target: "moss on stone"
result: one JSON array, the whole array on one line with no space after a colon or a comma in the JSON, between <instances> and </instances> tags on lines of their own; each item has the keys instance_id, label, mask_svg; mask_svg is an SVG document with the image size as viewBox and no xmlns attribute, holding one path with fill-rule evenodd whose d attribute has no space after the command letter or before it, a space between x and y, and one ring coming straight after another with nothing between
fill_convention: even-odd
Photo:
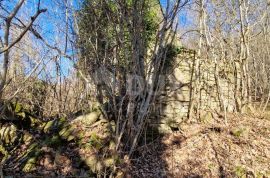
<instances>
[{"instance_id":1,"label":"moss on stone","mask_svg":"<svg viewBox=\"0 0 270 178\"><path fill-rule=\"evenodd\" d=\"M25 172L27 172L27 173L32 171L35 170L37 158L36 157L32 157L28 159L22 170Z\"/></svg>"},{"instance_id":2,"label":"moss on stone","mask_svg":"<svg viewBox=\"0 0 270 178\"><path fill-rule=\"evenodd\" d=\"M43 143L45 145L54 147L60 145L61 141L61 138L57 135L55 135L51 137L47 137Z\"/></svg>"},{"instance_id":3,"label":"moss on stone","mask_svg":"<svg viewBox=\"0 0 270 178\"><path fill-rule=\"evenodd\" d=\"M45 125L43 129L44 133L48 133L50 131L54 124L54 121L48 121Z\"/></svg>"},{"instance_id":4,"label":"moss on stone","mask_svg":"<svg viewBox=\"0 0 270 178\"><path fill-rule=\"evenodd\" d=\"M0 132L0 141L4 143L2 144L6 144L10 145L13 144L17 137L17 129L15 125L11 124L10 125L6 125L1 127Z\"/></svg>"}]
</instances>

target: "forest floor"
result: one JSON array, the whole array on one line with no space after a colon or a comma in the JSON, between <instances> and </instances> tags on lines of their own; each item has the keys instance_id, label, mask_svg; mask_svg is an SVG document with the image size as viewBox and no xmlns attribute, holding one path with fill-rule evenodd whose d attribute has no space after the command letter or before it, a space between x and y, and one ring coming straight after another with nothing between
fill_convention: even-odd
<instances>
[{"instance_id":1,"label":"forest floor","mask_svg":"<svg viewBox=\"0 0 270 178\"><path fill-rule=\"evenodd\" d=\"M227 127L222 121L215 120L214 122L197 124L186 124L181 126L180 132L168 134L143 147L139 151L140 157L132 161L130 177L155 177L194 178L207 177L211 178L234 177L258 177L256 178L270 177L270 119L263 117L233 114L229 114Z\"/></svg>"},{"instance_id":2,"label":"forest floor","mask_svg":"<svg viewBox=\"0 0 270 178\"><path fill-rule=\"evenodd\" d=\"M135 159L125 161L122 165L122 172L127 173L124 175L119 174L118 177L158 178L162 177L187 178L194 178L207 177L211 178L234 177L257 177L259 178L270 177L270 119L261 116L237 114L230 114L228 117L228 124L225 125L222 118L218 118L198 123L182 124L179 131L161 136L155 137L154 140L138 148ZM52 178L61 176L90 177L96 177L96 174L89 174L89 170L95 172L106 167L110 167L117 158L112 158L111 148L114 147L108 130L110 126L105 120L99 119L94 123L78 119L72 122L72 131L66 127L55 136L52 131L51 135L35 134L30 137L32 141L26 142L10 152L10 156L3 168L5 175L12 175L12 178L19 177L48 177ZM80 137L81 138L74 138L74 134Z\"/></svg>"}]
</instances>

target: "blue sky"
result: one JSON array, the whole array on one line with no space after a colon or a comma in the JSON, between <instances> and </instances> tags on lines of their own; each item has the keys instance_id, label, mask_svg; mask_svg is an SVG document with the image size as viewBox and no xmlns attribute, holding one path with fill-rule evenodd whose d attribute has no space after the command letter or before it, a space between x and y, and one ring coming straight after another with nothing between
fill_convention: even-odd
<instances>
[{"instance_id":1,"label":"blue sky","mask_svg":"<svg viewBox=\"0 0 270 178\"><path fill-rule=\"evenodd\" d=\"M41 0L41 8L46 8L47 12L39 16L37 21L34 26L37 30L46 40L50 45L59 47L63 52L64 50L63 40L65 42L65 21L62 20L65 19L65 7L61 5L59 0ZM24 22L28 21L30 17L35 13L37 6L38 0L27 0L23 7L18 13L18 17L22 18ZM74 62L62 57L59 61L61 68L61 75L68 76L71 69L73 69L73 64ZM187 15L185 11L181 11L179 17L180 27L188 24ZM2 1L5 3L2 5L8 9L12 9L17 1ZM76 8L79 8L80 4L79 5L80 0L66 0ZM44 48L44 51L41 51L49 59L58 53L55 51L48 54ZM168 0L160 0L162 5L165 7ZM67 54L72 54L71 50L71 46L68 46ZM42 46L42 42L37 42L36 46ZM2 36L2 32L0 29L0 35ZM30 12L30 14L26 14L26 12ZM52 76L56 74L51 73Z\"/></svg>"},{"instance_id":2,"label":"blue sky","mask_svg":"<svg viewBox=\"0 0 270 178\"><path fill-rule=\"evenodd\" d=\"M181 12L180 10L179 16L179 20L180 26L184 26L189 24L187 23L190 23L188 19L186 10L182 10ZM167 0L160 0L161 5L164 7L168 6L167 5Z\"/></svg>"}]
</instances>

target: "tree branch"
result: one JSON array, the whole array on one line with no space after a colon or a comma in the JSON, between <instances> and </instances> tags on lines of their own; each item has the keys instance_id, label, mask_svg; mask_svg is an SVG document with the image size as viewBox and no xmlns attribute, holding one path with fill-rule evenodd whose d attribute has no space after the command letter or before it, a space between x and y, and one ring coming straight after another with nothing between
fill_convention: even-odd
<instances>
[{"instance_id":1,"label":"tree branch","mask_svg":"<svg viewBox=\"0 0 270 178\"><path fill-rule=\"evenodd\" d=\"M19 36L12 42L6 47L2 50L0 51L0 55L1 54L7 51L8 50L21 40L25 34L31 27L34 22L40 14L45 12L48 10L46 9L40 9L40 11L39 9L33 17L31 17L31 21L30 22Z\"/></svg>"},{"instance_id":2,"label":"tree branch","mask_svg":"<svg viewBox=\"0 0 270 178\"><path fill-rule=\"evenodd\" d=\"M21 7L25 0L20 0L18 4L17 4L13 10L6 19L6 20L9 24L12 20L14 18Z\"/></svg>"}]
</instances>

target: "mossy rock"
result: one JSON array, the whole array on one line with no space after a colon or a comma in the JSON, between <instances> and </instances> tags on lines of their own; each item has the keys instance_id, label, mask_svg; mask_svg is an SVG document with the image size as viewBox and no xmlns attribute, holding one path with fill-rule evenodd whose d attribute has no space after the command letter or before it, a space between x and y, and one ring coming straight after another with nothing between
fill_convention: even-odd
<instances>
[{"instance_id":1,"label":"mossy rock","mask_svg":"<svg viewBox=\"0 0 270 178\"><path fill-rule=\"evenodd\" d=\"M14 143L14 142L17 138L17 129L15 125L11 124L12 125L5 125L1 127L0 132L0 140L2 143L10 145Z\"/></svg>"},{"instance_id":2,"label":"mossy rock","mask_svg":"<svg viewBox=\"0 0 270 178\"><path fill-rule=\"evenodd\" d=\"M17 157L15 161L16 162L18 162L25 163L29 158L34 157L34 156L39 154L40 153L40 149L38 147L39 144L36 142L32 143L25 151L24 149L22 153L21 151L20 153Z\"/></svg>"},{"instance_id":3,"label":"mossy rock","mask_svg":"<svg viewBox=\"0 0 270 178\"><path fill-rule=\"evenodd\" d=\"M59 135L60 135L62 139L64 139L68 141L70 141L74 139L75 139L74 132L75 128L74 130L74 126L67 126L63 128L59 133Z\"/></svg>"},{"instance_id":4,"label":"mossy rock","mask_svg":"<svg viewBox=\"0 0 270 178\"><path fill-rule=\"evenodd\" d=\"M70 123L72 124L76 123L80 124L83 124L85 126L89 126L91 125L98 120L101 114L100 112L94 111L96 112L91 112L91 113L80 116L75 119Z\"/></svg>"},{"instance_id":5,"label":"mossy rock","mask_svg":"<svg viewBox=\"0 0 270 178\"><path fill-rule=\"evenodd\" d=\"M78 140L82 140L85 136L83 132L80 132L77 134L77 138Z\"/></svg>"},{"instance_id":6,"label":"mossy rock","mask_svg":"<svg viewBox=\"0 0 270 178\"><path fill-rule=\"evenodd\" d=\"M66 124L67 123L67 119L63 117L60 118L55 121L57 121L57 125L60 126L62 126Z\"/></svg>"},{"instance_id":7,"label":"mossy rock","mask_svg":"<svg viewBox=\"0 0 270 178\"><path fill-rule=\"evenodd\" d=\"M38 127L40 130L42 127L43 123L40 119L36 118L33 116L29 116L31 123L31 127Z\"/></svg>"},{"instance_id":8,"label":"mossy rock","mask_svg":"<svg viewBox=\"0 0 270 178\"><path fill-rule=\"evenodd\" d=\"M16 113L16 116L20 116L23 120L24 119L26 118L26 112L22 112L24 111Z\"/></svg>"},{"instance_id":9,"label":"mossy rock","mask_svg":"<svg viewBox=\"0 0 270 178\"><path fill-rule=\"evenodd\" d=\"M98 162L98 156L94 154L89 156L84 160L85 162L85 163L89 168L92 172L96 172L97 168L96 170L96 166Z\"/></svg>"},{"instance_id":10,"label":"mossy rock","mask_svg":"<svg viewBox=\"0 0 270 178\"><path fill-rule=\"evenodd\" d=\"M28 173L35 170L36 168L37 157L32 157L28 159L22 170L27 173Z\"/></svg>"},{"instance_id":11,"label":"mossy rock","mask_svg":"<svg viewBox=\"0 0 270 178\"><path fill-rule=\"evenodd\" d=\"M56 135L55 135L51 137L47 137L43 143L42 142L43 145L55 147L61 144L61 140L60 136Z\"/></svg>"},{"instance_id":12,"label":"mossy rock","mask_svg":"<svg viewBox=\"0 0 270 178\"><path fill-rule=\"evenodd\" d=\"M60 118L58 119L52 120L47 122L47 123L43 125L43 132L46 133L52 132L54 130L58 130L62 128L66 125L67 125L67 122L65 118Z\"/></svg>"},{"instance_id":13,"label":"mossy rock","mask_svg":"<svg viewBox=\"0 0 270 178\"><path fill-rule=\"evenodd\" d=\"M17 113L21 112L23 108L22 105L23 104L17 103L13 104L13 105L15 113Z\"/></svg>"},{"instance_id":14,"label":"mossy rock","mask_svg":"<svg viewBox=\"0 0 270 178\"><path fill-rule=\"evenodd\" d=\"M30 133L26 132L24 132L23 137L24 144L25 143L29 143L33 138L33 137Z\"/></svg>"},{"instance_id":15,"label":"mossy rock","mask_svg":"<svg viewBox=\"0 0 270 178\"><path fill-rule=\"evenodd\" d=\"M43 131L45 132L43 133L48 133L52 128L54 125L54 121L48 121L44 126Z\"/></svg>"},{"instance_id":16,"label":"mossy rock","mask_svg":"<svg viewBox=\"0 0 270 178\"><path fill-rule=\"evenodd\" d=\"M5 155L1 158L1 162L0 162L1 165L1 162L4 162L9 157L8 151L2 146L2 144L0 144L0 152L2 155ZM0 142L1 143L1 142Z\"/></svg>"},{"instance_id":17,"label":"mossy rock","mask_svg":"<svg viewBox=\"0 0 270 178\"><path fill-rule=\"evenodd\" d=\"M32 143L28 148L29 152L30 151L37 147L38 145L38 143L36 142Z\"/></svg>"},{"instance_id":18,"label":"mossy rock","mask_svg":"<svg viewBox=\"0 0 270 178\"><path fill-rule=\"evenodd\" d=\"M40 147L39 147L37 143L32 143L34 144L30 145L28 149L23 153L22 154L23 156L19 158L18 162L22 162L23 163L22 170L25 172L30 172L35 170L36 168L36 163L39 158L42 154L43 152Z\"/></svg>"},{"instance_id":19,"label":"mossy rock","mask_svg":"<svg viewBox=\"0 0 270 178\"><path fill-rule=\"evenodd\" d=\"M95 148L95 149L99 150L103 147L102 140L97 134L93 133L90 138L88 142L88 144Z\"/></svg>"}]
</instances>

